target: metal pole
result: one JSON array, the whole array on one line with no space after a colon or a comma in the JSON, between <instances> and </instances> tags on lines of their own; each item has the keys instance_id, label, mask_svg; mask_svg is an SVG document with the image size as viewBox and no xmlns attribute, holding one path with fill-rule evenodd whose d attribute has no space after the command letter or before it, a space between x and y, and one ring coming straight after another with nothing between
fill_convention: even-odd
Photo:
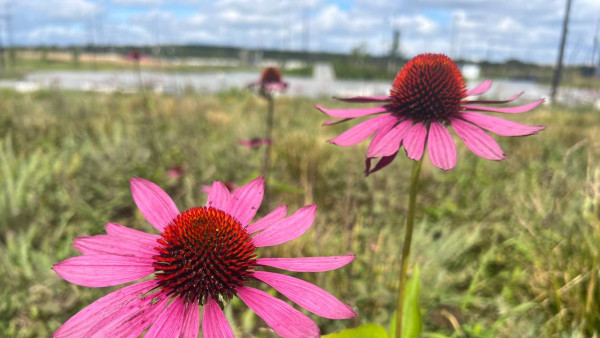
<instances>
[{"instance_id":1,"label":"metal pole","mask_svg":"<svg viewBox=\"0 0 600 338\"><path fill-rule=\"evenodd\" d=\"M563 63L564 50L565 46L568 28L568 23L571 5L572 0L567 0L567 4L563 23L562 34L560 43L559 48L559 53L557 62L557 66L554 73L552 82L551 97L551 102L554 103L555 97L560 81Z\"/></svg>"}]
</instances>

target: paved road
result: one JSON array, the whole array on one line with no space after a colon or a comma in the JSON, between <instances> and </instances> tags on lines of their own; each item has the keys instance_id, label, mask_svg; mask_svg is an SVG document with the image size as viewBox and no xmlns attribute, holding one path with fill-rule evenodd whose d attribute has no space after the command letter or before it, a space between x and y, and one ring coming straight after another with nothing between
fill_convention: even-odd
<instances>
[{"instance_id":1,"label":"paved road","mask_svg":"<svg viewBox=\"0 0 600 338\"><path fill-rule=\"evenodd\" d=\"M28 74L23 80L0 80L0 87L10 87L20 91L29 91L44 88L50 88L106 92L120 91L125 92L134 92L140 89L140 78L138 73L123 71L45 71ZM259 73L241 72L227 73L223 72L201 73L171 73L149 72L144 71L141 76L144 89L164 93L178 95L188 90L192 90L201 93L214 93L236 87L242 88L259 77ZM325 96L380 95L388 93L391 81L361 81L337 80L329 68L319 66L315 76L311 78L303 77L285 77L290 84L288 95L312 97ZM542 97L548 98L550 90L548 86L539 85L531 82L498 80L494 84L488 96L496 98L508 97L518 92L525 91L524 99L534 99ZM600 91L576 89L565 89L560 92L558 100L569 105L580 104L595 104L597 109L600 109ZM468 84L470 88L481 81L474 81Z\"/></svg>"}]
</instances>

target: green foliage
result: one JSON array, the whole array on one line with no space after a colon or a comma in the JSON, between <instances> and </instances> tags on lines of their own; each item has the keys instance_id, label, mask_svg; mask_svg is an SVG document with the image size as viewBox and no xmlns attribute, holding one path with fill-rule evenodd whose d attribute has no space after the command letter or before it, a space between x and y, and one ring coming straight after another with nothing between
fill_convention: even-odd
<instances>
[{"instance_id":1,"label":"green foliage","mask_svg":"<svg viewBox=\"0 0 600 338\"><path fill-rule=\"evenodd\" d=\"M385 329L381 326L377 324L366 324L355 328L343 330L339 332L326 335L323 336L323 338L387 338L389 337Z\"/></svg>"},{"instance_id":2,"label":"green foliage","mask_svg":"<svg viewBox=\"0 0 600 338\"><path fill-rule=\"evenodd\" d=\"M263 150L248 150L238 145L238 140L263 136L266 102L243 91L232 91L214 95L169 96L79 93L48 91L24 94L0 90L0 330L0 336L36 337L47 336L83 307L116 288L83 288L65 282L50 269L53 263L77 254L70 244L73 237L102 234L105 222L115 222L148 232L154 232L133 204L128 179L137 176L153 180L169 193L181 209L204 204L205 195L199 186L219 180L241 184L256 176L260 169ZM539 135L523 138L497 138L509 158L501 163L479 159L456 140L459 160L454 172L442 172L424 160L418 199L411 265L419 264L422 288L420 299L424 337L567 336L594 336L600 325L599 250L600 232L600 115L591 111L542 108L513 119L523 123L548 125ZM292 274L323 287L358 311L357 319L337 321L312 316L325 334L369 323L388 326L393 315L411 161L401 155L387 168L365 179L363 174L366 143L342 149L325 142L349 127L349 123L321 128L324 116L313 108L316 102L328 107L350 106L325 99L313 100L284 97L276 98L271 205L287 204L290 211L312 202L319 206L314 226L302 237L284 245L260 250L261 257L323 256L354 252L358 257L348 266L332 272ZM237 300L224 309L238 335L270 336L267 325ZM180 178L170 178L166 172L175 165L185 169Z\"/></svg>"}]
</instances>

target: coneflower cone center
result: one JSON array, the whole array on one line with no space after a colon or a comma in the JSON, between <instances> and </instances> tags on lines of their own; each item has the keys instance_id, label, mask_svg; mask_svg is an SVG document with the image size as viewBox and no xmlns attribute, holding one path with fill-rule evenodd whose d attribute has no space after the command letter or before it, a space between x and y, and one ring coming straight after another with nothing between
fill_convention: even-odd
<instances>
[{"instance_id":1,"label":"coneflower cone center","mask_svg":"<svg viewBox=\"0 0 600 338\"><path fill-rule=\"evenodd\" d=\"M256 261L255 248L249 234L236 219L222 211L211 207L196 207L185 211L180 214L167 226L158 242L160 246L155 249L159 252L154 258L153 266L156 272L155 276L158 281L159 286L170 294L184 298L188 302L197 302L201 305L205 305L209 296L220 304L232 298L238 287L242 285L252 272Z\"/></svg>"},{"instance_id":2,"label":"coneflower cone center","mask_svg":"<svg viewBox=\"0 0 600 338\"><path fill-rule=\"evenodd\" d=\"M407 62L397 75L392 85L391 92L391 100L389 106L389 110L400 117L407 117L417 121L443 121L460 111L461 102L466 96L466 87L460 71L454 62L448 57L442 54L421 54Z\"/></svg>"},{"instance_id":3,"label":"coneflower cone center","mask_svg":"<svg viewBox=\"0 0 600 338\"><path fill-rule=\"evenodd\" d=\"M261 78L261 82L264 83L274 83L281 82L281 76L280 72L277 68L273 67L267 67L263 72Z\"/></svg>"}]
</instances>

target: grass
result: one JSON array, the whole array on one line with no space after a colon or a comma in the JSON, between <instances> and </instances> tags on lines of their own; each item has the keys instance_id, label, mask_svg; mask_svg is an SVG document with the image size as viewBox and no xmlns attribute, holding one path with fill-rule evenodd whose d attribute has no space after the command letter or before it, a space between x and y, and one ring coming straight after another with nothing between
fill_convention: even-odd
<instances>
[{"instance_id":1,"label":"grass","mask_svg":"<svg viewBox=\"0 0 600 338\"><path fill-rule=\"evenodd\" d=\"M0 102L0 336L46 337L83 307L115 288L84 288L67 283L50 270L53 263L77 254L70 244L73 237L102 234L105 222L116 222L148 232L153 231L136 208L129 191L129 178L137 176L155 181L170 194L181 209L203 204L206 198L199 186L219 180L241 184L259 175L262 151L248 150L236 144L238 139L262 136L266 102L245 92L233 91L215 95L188 95L182 97L79 93L50 91L22 94L2 90ZM586 109L542 108L517 118L518 122L548 125L540 135L524 138L497 138L509 158L502 162L482 161L459 144L458 165L453 172L441 172L425 160L421 180L411 262L420 266L422 281L421 305L426 337L486 337L591 336L600 333L600 267L598 263L600 227L600 113ZM348 126L320 127L325 118L313 106L314 102L330 107L347 106L324 98L316 101L300 98L281 97L276 100L276 128L274 138L271 205L287 204L291 211L311 202L319 205L315 224L304 236L292 242L262 251L260 255L307 256L354 253L358 256L352 264L337 271L315 274L293 274L322 286L356 309L360 316L353 320L333 321L313 316L325 334L372 321L387 327L393 312L411 162L401 155L386 169L365 179L362 174L366 144L341 149L325 142ZM266 325L237 300L225 309L236 332L269 337ZM167 170L176 165L187 169L179 179L168 178Z\"/></svg>"}]
</instances>

